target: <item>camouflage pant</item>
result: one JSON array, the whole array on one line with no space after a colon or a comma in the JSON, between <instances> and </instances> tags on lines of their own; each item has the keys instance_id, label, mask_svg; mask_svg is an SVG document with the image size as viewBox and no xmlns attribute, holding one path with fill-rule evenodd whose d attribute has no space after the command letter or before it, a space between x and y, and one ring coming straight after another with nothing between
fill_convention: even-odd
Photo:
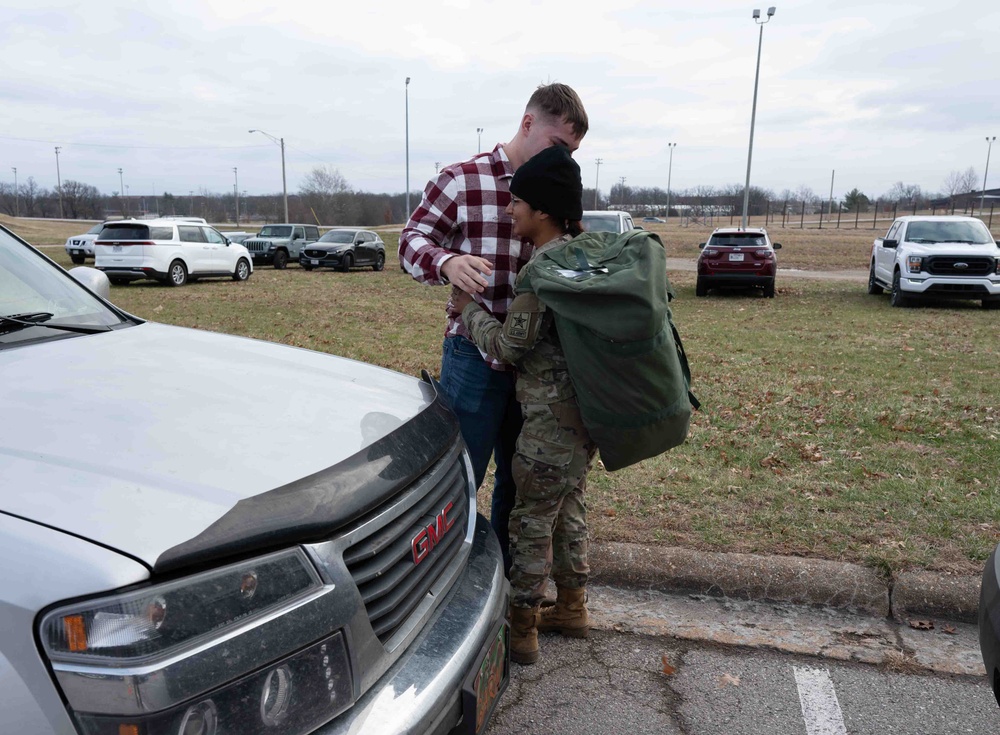
<instances>
[{"instance_id":1,"label":"camouflage pant","mask_svg":"<svg viewBox=\"0 0 1000 735\"><path fill-rule=\"evenodd\" d=\"M585 587L589 577L588 552L588 535L584 494L587 472L597 449L584 426L575 398L550 404L524 404L523 411L525 419L512 464L512 470L517 492L509 527L513 563L510 576L513 606L533 607L542 601L550 571L558 586L569 588Z\"/></svg>"}]
</instances>

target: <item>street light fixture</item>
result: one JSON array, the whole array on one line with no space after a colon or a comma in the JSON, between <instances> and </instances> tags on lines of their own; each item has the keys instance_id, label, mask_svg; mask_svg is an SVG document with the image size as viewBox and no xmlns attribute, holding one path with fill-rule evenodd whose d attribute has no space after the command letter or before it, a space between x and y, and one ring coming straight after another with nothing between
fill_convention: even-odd
<instances>
[{"instance_id":1,"label":"street light fixture","mask_svg":"<svg viewBox=\"0 0 1000 735\"><path fill-rule=\"evenodd\" d=\"M277 138L262 130L256 129L251 129L247 132L252 133L257 132L264 135L276 144L280 145L281 153L283 190L284 208L284 222L289 223L288 203L285 160L285 146L283 138Z\"/></svg>"},{"instance_id":2,"label":"street light fixture","mask_svg":"<svg viewBox=\"0 0 1000 735\"><path fill-rule=\"evenodd\" d=\"M767 18L761 22L759 9L753 9L753 19L760 27L753 99L746 179L744 192L743 209L741 228L747 228L750 177L757 97L758 93L759 73L762 41L763 27L774 15L776 8L772 6L767 9Z\"/></svg>"},{"instance_id":3,"label":"street light fixture","mask_svg":"<svg viewBox=\"0 0 1000 735\"><path fill-rule=\"evenodd\" d=\"M19 217L19 192L17 180L17 167L12 167L14 176L15 204L15 217Z\"/></svg>"},{"instance_id":4,"label":"street light fixture","mask_svg":"<svg viewBox=\"0 0 1000 735\"><path fill-rule=\"evenodd\" d=\"M59 196L60 214L60 218L64 218L63 201L61 182L61 176L59 162L59 153L61 149L60 145L55 147L55 152L57 168L57 185Z\"/></svg>"},{"instance_id":5,"label":"street light fixture","mask_svg":"<svg viewBox=\"0 0 1000 735\"><path fill-rule=\"evenodd\" d=\"M484 129L480 127L477 127L478 142L477 147L477 152L481 152L481 135Z\"/></svg>"},{"instance_id":6,"label":"street light fixture","mask_svg":"<svg viewBox=\"0 0 1000 735\"><path fill-rule=\"evenodd\" d=\"M675 143L668 143L669 154L668 175L668 184L666 202L666 210L665 219L669 221L670 205L671 177L672 173L672 161L673 151L677 144Z\"/></svg>"},{"instance_id":7,"label":"street light fixture","mask_svg":"<svg viewBox=\"0 0 1000 735\"><path fill-rule=\"evenodd\" d=\"M599 182L599 172L600 166L603 162L603 159L597 158L595 161L596 165L595 186L594 205L594 209L597 210L598 208L598 194L599 190L598 186Z\"/></svg>"},{"instance_id":8,"label":"street light fixture","mask_svg":"<svg viewBox=\"0 0 1000 735\"><path fill-rule=\"evenodd\" d=\"M988 151L984 176L983 189L981 197L980 209L981 213L984 207L984 203L987 179L992 143L996 140L996 136L991 137L987 136L986 140L988 144Z\"/></svg>"},{"instance_id":9,"label":"street light fixture","mask_svg":"<svg viewBox=\"0 0 1000 735\"><path fill-rule=\"evenodd\" d=\"M410 77L406 77L404 93L405 95L405 167L406 187L405 204L406 208L405 217L408 221L411 212L410 205L409 161L408 102L408 88L410 81Z\"/></svg>"}]
</instances>

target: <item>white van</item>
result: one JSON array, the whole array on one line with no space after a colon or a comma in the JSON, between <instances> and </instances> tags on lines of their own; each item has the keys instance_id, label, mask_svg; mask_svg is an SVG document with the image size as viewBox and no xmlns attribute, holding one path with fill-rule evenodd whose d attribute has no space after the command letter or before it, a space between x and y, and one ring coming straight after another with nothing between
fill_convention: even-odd
<instances>
[{"instance_id":1,"label":"white van","mask_svg":"<svg viewBox=\"0 0 1000 735\"><path fill-rule=\"evenodd\" d=\"M246 248L230 241L215 229L205 224L166 219L152 220L126 220L106 223L95 242L96 268L106 273L112 284L121 285L135 280L153 279L172 286L182 286L189 280L211 277L229 277L237 281L245 281L252 274L252 259Z\"/></svg>"}]
</instances>

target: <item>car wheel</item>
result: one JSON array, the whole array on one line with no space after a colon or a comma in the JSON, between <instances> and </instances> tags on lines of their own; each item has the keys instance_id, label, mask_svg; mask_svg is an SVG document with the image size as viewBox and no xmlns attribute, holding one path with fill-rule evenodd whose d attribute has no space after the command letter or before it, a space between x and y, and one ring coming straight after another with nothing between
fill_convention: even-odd
<instances>
[{"instance_id":1,"label":"car wheel","mask_svg":"<svg viewBox=\"0 0 1000 735\"><path fill-rule=\"evenodd\" d=\"M245 258L240 258L237 263L234 273L232 277L234 281L246 281L250 275L250 267L248 262Z\"/></svg>"},{"instance_id":2,"label":"car wheel","mask_svg":"<svg viewBox=\"0 0 1000 735\"><path fill-rule=\"evenodd\" d=\"M86 259L84 255L72 254L71 259L72 263L77 264L84 264Z\"/></svg>"},{"instance_id":3,"label":"car wheel","mask_svg":"<svg viewBox=\"0 0 1000 735\"><path fill-rule=\"evenodd\" d=\"M186 268L181 260L175 260L170 264L166 281L167 285L174 287L183 286L188 281Z\"/></svg>"},{"instance_id":4,"label":"car wheel","mask_svg":"<svg viewBox=\"0 0 1000 735\"><path fill-rule=\"evenodd\" d=\"M286 251L280 250L274 254L273 261L273 267L278 270L287 268L288 255Z\"/></svg>"},{"instance_id":5,"label":"car wheel","mask_svg":"<svg viewBox=\"0 0 1000 735\"><path fill-rule=\"evenodd\" d=\"M901 280L900 271L896 269L893 279L892 287L889 300L892 307L904 308L911 305L911 301L902 291L900 282Z\"/></svg>"},{"instance_id":6,"label":"car wheel","mask_svg":"<svg viewBox=\"0 0 1000 735\"><path fill-rule=\"evenodd\" d=\"M775 285L773 281L768 284L764 286L763 293L766 298L775 298Z\"/></svg>"},{"instance_id":7,"label":"car wheel","mask_svg":"<svg viewBox=\"0 0 1000 735\"><path fill-rule=\"evenodd\" d=\"M353 257L350 253L346 253L343 257L340 269L341 272L348 272L353 265Z\"/></svg>"},{"instance_id":8,"label":"car wheel","mask_svg":"<svg viewBox=\"0 0 1000 735\"><path fill-rule=\"evenodd\" d=\"M877 282L875 276L875 265L873 260L871 264L870 269L867 289L867 293L871 295L879 295L883 293L883 289Z\"/></svg>"},{"instance_id":9,"label":"car wheel","mask_svg":"<svg viewBox=\"0 0 1000 735\"><path fill-rule=\"evenodd\" d=\"M708 290L707 286L703 282L701 278L698 278L696 282L696 287L695 292L697 297L703 297L707 296Z\"/></svg>"},{"instance_id":10,"label":"car wheel","mask_svg":"<svg viewBox=\"0 0 1000 735\"><path fill-rule=\"evenodd\" d=\"M381 271L384 269L385 261L385 255L382 251L376 254L376 260L373 266L373 271Z\"/></svg>"}]
</instances>

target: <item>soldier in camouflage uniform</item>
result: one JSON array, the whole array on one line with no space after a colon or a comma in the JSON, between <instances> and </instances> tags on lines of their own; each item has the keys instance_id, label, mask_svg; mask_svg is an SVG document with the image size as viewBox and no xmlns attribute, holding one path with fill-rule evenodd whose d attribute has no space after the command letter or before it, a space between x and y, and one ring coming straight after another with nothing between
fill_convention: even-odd
<instances>
[{"instance_id":1,"label":"soldier in camouflage uniform","mask_svg":"<svg viewBox=\"0 0 1000 735\"><path fill-rule=\"evenodd\" d=\"M464 293L452 297L474 342L485 353L517 367L516 396L522 407L524 424L517 442L512 468L517 491L509 526L512 558L511 580L511 658L520 663L532 663L538 659L537 630L552 630L583 638L589 630L584 598L589 574L585 495L585 479L597 449L582 421L553 316L532 292L516 294L503 324ZM579 234L582 211L580 170L565 147L557 146L542 151L518 169L510 185L513 200L507 210L514 222L515 234L546 244L535 248L533 258ZM543 598L550 570L558 588L557 606L544 610L539 622L538 607Z\"/></svg>"}]
</instances>

